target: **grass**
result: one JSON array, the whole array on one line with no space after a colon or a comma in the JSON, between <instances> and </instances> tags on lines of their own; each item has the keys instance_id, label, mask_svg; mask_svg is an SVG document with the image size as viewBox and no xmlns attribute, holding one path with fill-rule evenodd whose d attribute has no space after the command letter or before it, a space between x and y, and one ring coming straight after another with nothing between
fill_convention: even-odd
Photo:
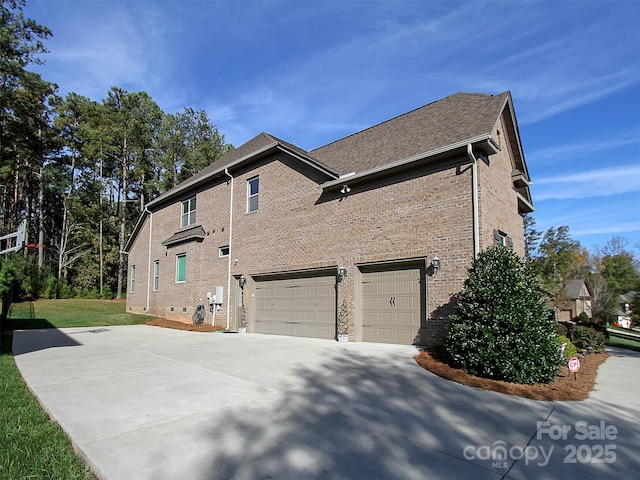
<instances>
[{"instance_id":1,"label":"grass","mask_svg":"<svg viewBox=\"0 0 640 480\"><path fill-rule=\"evenodd\" d=\"M70 441L60 426L50 419L26 386L15 364L11 349L13 330L21 329L107 326L141 324L148 320L147 316L126 313L124 301L70 299L66 300L43 300L14 304L11 309L9 319L2 324L0 367L0 479L86 480L94 478L88 467L73 451Z\"/></svg>"},{"instance_id":2,"label":"grass","mask_svg":"<svg viewBox=\"0 0 640 480\"><path fill-rule=\"evenodd\" d=\"M14 304L11 309L10 322L14 329L42 328L42 320L46 321L49 325L57 328L107 326L142 324L149 320L148 316L126 313L125 301L107 300L73 299L62 299L60 300L38 300L34 302L25 302Z\"/></svg>"},{"instance_id":3,"label":"grass","mask_svg":"<svg viewBox=\"0 0 640 480\"><path fill-rule=\"evenodd\" d=\"M634 340L628 338L624 338L613 336L615 335L610 335L607 341L607 345L617 347L624 348L640 352L640 341Z\"/></svg>"}]
</instances>

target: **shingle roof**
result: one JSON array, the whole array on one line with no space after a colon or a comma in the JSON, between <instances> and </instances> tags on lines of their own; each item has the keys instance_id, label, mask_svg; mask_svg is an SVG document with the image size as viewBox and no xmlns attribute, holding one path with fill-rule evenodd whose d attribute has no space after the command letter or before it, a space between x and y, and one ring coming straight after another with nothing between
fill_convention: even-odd
<instances>
[{"instance_id":1,"label":"shingle roof","mask_svg":"<svg viewBox=\"0 0 640 480\"><path fill-rule=\"evenodd\" d=\"M586 285L584 279L575 279L573 280L569 280L566 284L565 290L568 297L575 299L580 298L581 294L582 288Z\"/></svg>"},{"instance_id":2,"label":"shingle roof","mask_svg":"<svg viewBox=\"0 0 640 480\"><path fill-rule=\"evenodd\" d=\"M341 174L364 171L419 154L437 150L458 143L485 135L491 134L510 95L508 91L495 96L486 94L458 93L452 95L311 151L310 155Z\"/></svg>"},{"instance_id":3,"label":"shingle roof","mask_svg":"<svg viewBox=\"0 0 640 480\"><path fill-rule=\"evenodd\" d=\"M509 91L496 95L468 93L457 93L444 98L308 152L303 149L264 132L253 138L172 189L151 201L149 205L157 204L222 172L225 168L275 148L287 151L322 170L333 178L353 172L358 173L389 165L395 162L471 141L490 136L511 97ZM526 166L519 154L519 148L511 148L516 157L516 168L521 168L527 178ZM513 117L512 141L519 147L519 138L513 139L513 133L517 134L517 126Z\"/></svg>"},{"instance_id":4,"label":"shingle roof","mask_svg":"<svg viewBox=\"0 0 640 480\"><path fill-rule=\"evenodd\" d=\"M262 132L247 142L238 147L200 171L158 197L150 202L148 205L154 205L172 197L182 191L200 183L210 177L220 174L226 168L244 159L248 159L257 155L262 152L277 148L287 151L295 155L309 163L324 171L331 177L337 177L338 175L320 161L311 157L308 152L303 149L264 132Z\"/></svg>"},{"instance_id":5,"label":"shingle roof","mask_svg":"<svg viewBox=\"0 0 640 480\"><path fill-rule=\"evenodd\" d=\"M179 231L175 233L169 238L161 243L164 246L174 245L180 243L192 240L202 240L206 237L206 233L204 229L201 225L198 225Z\"/></svg>"}]
</instances>

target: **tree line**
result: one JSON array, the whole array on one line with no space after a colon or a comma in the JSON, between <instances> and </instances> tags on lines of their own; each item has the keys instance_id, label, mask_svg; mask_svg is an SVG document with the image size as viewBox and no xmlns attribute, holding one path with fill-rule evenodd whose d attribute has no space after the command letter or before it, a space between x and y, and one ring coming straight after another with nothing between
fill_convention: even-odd
<instances>
[{"instance_id":1,"label":"tree line","mask_svg":"<svg viewBox=\"0 0 640 480\"><path fill-rule=\"evenodd\" d=\"M0 17L0 236L15 231L22 220L27 219L26 248L21 252L1 257L3 284L16 278L24 295L54 297L78 295L121 298L126 280L126 260L122 252L129 234L147 202L213 162L232 149L204 111L187 108L177 113L165 113L146 92L129 92L113 86L102 101L96 101L75 93L60 96L56 85L28 70L28 66L42 63L40 56L47 52L43 42L52 35L48 28L23 17L24 0L2 0Z\"/></svg>"},{"instance_id":2,"label":"tree line","mask_svg":"<svg viewBox=\"0 0 640 480\"><path fill-rule=\"evenodd\" d=\"M598 247L591 253L577 241L571 237L568 226L552 227L545 232L536 230L534 218L527 214L525 218L525 259L534 271L543 290L543 294L552 306L559 306L568 300L566 288L570 280L583 279L591 292L593 320L605 323L613 321L619 307L618 296L633 292L640 292L640 263L638 257L628 246L628 242L624 237L614 236L602 247ZM631 307L634 323L640 323L640 293L634 296ZM640 243L633 248L640 252Z\"/></svg>"}]
</instances>

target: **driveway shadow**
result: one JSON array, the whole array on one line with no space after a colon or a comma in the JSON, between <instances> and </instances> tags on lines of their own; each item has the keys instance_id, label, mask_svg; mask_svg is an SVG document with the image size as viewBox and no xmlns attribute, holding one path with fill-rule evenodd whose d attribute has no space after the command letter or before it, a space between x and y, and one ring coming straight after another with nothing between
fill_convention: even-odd
<instances>
[{"instance_id":1,"label":"driveway shadow","mask_svg":"<svg viewBox=\"0 0 640 480\"><path fill-rule=\"evenodd\" d=\"M15 319L13 318L8 320L8 326L12 332L12 352L14 356L21 355L49 348L82 345L64 333L45 319Z\"/></svg>"},{"instance_id":2,"label":"driveway shadow","mask_svg":"<svg viewBox=\"0 0 640 480\"><path fill-rule=\"evenodd\" d=\"M222 425L217 425L209 431L212 448L208 478L289 478L293 479L340 478L499 478L503 472L492 468L491 462L471 461L464 456L465 447L485 445L501 440L524 447L536 433L536 418L543 419L554 409L549 404L465 387L442 379L422 369L409 358L381 359L365 355L350 354L328 359L316 368L299 368L295 374L305 379L305 386L284 392L270 402L249 402L228 412Z\"/></svg>"}]
</instances>

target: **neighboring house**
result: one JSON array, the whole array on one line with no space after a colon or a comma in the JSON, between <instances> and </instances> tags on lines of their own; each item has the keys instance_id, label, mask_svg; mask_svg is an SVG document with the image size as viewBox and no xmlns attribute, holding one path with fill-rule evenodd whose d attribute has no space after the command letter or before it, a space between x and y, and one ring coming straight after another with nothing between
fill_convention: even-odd
<instances>
[{"instance_id":1,"label":"neighboring house","mask_svg":"<svg viewBox=\"0 0 640 480\"><path fill-rule=\"evenodd\" d=\"M554 301L554 308L557 321L568 322L576 320L579 315L584 312L592 319L592 298L590 290L583 279L575 279L567 282L563 290Z\"/></svg>"},{"instance_id":2,"label":"neighboring house","mask_svg":"<svg viewBox=\"0 0 640 480\"><path fill-rule=\"evenodd\" d=\"M616 322L617 326L624 328L632 328L633 324L632 319L632 313L631 305L635 297L636 293L635 291L630 291L622 295L619 295L618 300L618 306L616 314Z\"/></svg>"},{"instance_id":3,"label":"neighboring house","mask_svg":"<svg viewBox=\"0 0 640 480\"><path fill-rule=\"evenodd\" d=\"M198 305L214 304L205 321L236 330L245 311L248 331L334 339L338 333L348 333L352 341L425 344L443 338L454 295L461 290L475 254L497 241L524 255L523 214L533 210L529 189L530 182L510 93L495 95L458 93L309 152L263 132L171 190L148 203L127 244L129 276L127 310L189 322ZM337 332L337 308L346 315L347 332Z\"/></svg>"}]
</instances>

